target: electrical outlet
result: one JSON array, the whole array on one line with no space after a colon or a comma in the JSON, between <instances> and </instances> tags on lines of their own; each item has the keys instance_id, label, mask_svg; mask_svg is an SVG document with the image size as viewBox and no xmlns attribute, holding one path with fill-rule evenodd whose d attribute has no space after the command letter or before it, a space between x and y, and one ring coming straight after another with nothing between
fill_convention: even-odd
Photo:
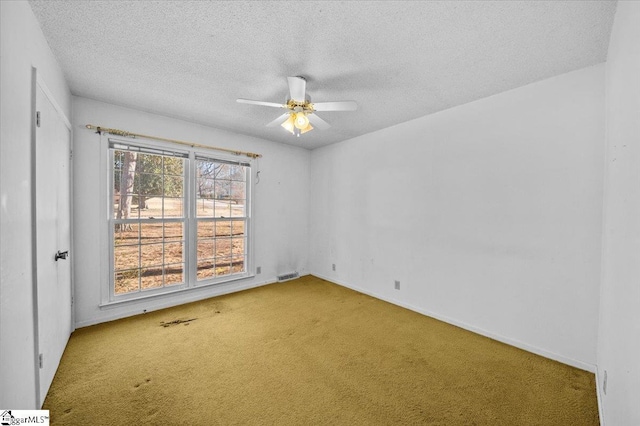
<instances>
[{"instance_id":1,"label":"electrical outlet","mask_svg":"<svg viewBox=\"0 0 640 426\"><path fill-rule=\"evenodd\" d=\"M606 369L604 372L603 385L603 392L606 396L607 391L607 387L608 377Z\"/></svg>"},{"instance_id":2,"label":"electrical outlet","mask_svg":"<svg viewBox=\"0 0 640 426\"><path fill-rule=\"evenodd\" d=\"M400 288L400 281L396 280L394 282L394 288L397 290L401 289Z\"/></svg>"},{"instance_id":3,"label":"electrical outlet","mask_svg":"<svg viewBox=\"0 0 640 426\"><path fill-rule=\"evenodd\" d=\"M256 269L256 274L261 274L261 266L258 266Z\"/></svg>"},{"instance_id":4,"label":"electrical outlet","mask_svg":"<svg viewBox=\"0 0 640 426\"><path fill-rule=\"evenodd\" d=\"M336 263L332 264L332 270L335 271L336 271L336 264L334 264Z\"/></svg>"}]
</instances>

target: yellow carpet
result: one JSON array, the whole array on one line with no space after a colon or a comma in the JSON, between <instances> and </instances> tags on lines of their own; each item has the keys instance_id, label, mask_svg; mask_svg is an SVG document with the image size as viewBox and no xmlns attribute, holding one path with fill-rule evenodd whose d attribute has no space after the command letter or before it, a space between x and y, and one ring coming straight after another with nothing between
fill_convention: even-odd
<instances>
[{"instance_id":1,"label":"yellow carpet","mask_svg":"<svg viewBox=\"0 0 640 426\"><path fill-rule=\"evenodd\" d=\"M274 424L281 425L334 424L356 425L403 424L458 425L598 425L598 415L593 374L558 363L310 276L78 330L72 335L43 408L51 410L52 424L87 425L187 425Z\"/></svg>"}]
</instances>

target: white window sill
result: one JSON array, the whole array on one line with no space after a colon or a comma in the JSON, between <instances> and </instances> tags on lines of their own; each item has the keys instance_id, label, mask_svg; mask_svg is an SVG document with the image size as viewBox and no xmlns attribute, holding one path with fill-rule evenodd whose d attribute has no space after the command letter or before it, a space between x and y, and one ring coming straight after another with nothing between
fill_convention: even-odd
<instances>
[{"instance_id":1,"label":"white window sill","mask_svg":"<svg viewBox=\"0 0 640 426\"><path fill-rule=\"evenodd\" d=\"M172 297L178 294L182 294L194 292L200 289L222 286L255 277L255 275L251 275L247 273L222 281L204 282L192 287L179 287L174 290L157 293L142 295L137 296L139 297L131 297L104 302L98 305L101 310L106 309L110 309L125 305Z\"/></svg>"}]
</instances>

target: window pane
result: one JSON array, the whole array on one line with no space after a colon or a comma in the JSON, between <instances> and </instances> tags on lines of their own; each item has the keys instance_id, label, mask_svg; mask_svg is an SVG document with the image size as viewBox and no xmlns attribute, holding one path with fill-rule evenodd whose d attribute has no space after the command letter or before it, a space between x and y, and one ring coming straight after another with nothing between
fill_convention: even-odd
<instances>
[{"instance_id":1,"label":"window pane","mask_svg":"<svg viewBox=\"0 0 640 426\"><path fill-rule=\"evenodd\" d=\"M165 241L183 241L183 224L181 223L169 222L165 222L164 227L164 235Z\"/></svg>"},{"instance_id":2,"label":"window pane","mask_svg":"<svg viewBox=\"0 0 640 426\"><path fill-rule=\"evenodd\" d=\"M158 288L163 286L163 279L162 266L151 268L143 268L141 271L141 288L144 289Z\"/></svg>"},{"instance_id":3,"label":"window pane","mask_svg":"<svg viewBox=\"0 0 640 426\"><path fill-rule=\"evenodd\" d=\"M241 203L245 200L234 200L231 204L231 216L229 217L246 217L245 206Z\"/></svg>"},{"instance_id":4,"label":"window pane","mask_svg":"<svg viewBox=\"0 0 640 426\"><path fill-rule=\"evenodd\" d=\"M149 173L162 174L162 167L161 169L163 155L144 153L137 153L137 171L140 173Z\"/></svg>"},{"instance_id":5,"label":"window pane","mask_svg":"<svg viewBox=\"0 0 640 426\"><path fill-rule=\"evenodd\" d=\"M116 246L114 250L114 266L115 270L122 270L135 268L139 268L139 248L138 244L133 246Z\"/></svg>"},{"instance_id":6,"label":"window pane","mask_svg":"<svg viewBox=\"0 0 640 426\"><path fill-rule=\"evenodd\" d=\"M163 178L162 174L156 173L142 173L139 178L140 184L140 193L145 195L149 197L157 197L162 196L162 184Z\"/></svg>"},{"instance_id":7,"label":"window pane","mask_svg":"<svg viewBox=\"0 0 640 426\"><path fill-rule=\"evenodd\" d=\"M236 236L243 236L245 233L245 222L236 220L232 222L231 235Z\"/></svg>"},{"instance_id":8,"label":"window pane","mask_svg":"<svg viewBox=\"0 0 640 426\"><path fill-rule=\"evenodd\" d=\"M231 259L229 258L218 258L215 262L215 275L218 276L222 276L227 275L231 273Z\"/></svg>"},{"instance_id":9,"label":"window pane","mask_svg":"<svg viewBox=\"0 0 640 426\"><path fill-rule=\"evenodd\" d=\"M197 264L197 276L198 280L201 280L213 277L214 275L214 267L212 261L199 261Z\"/></svg>"},{"instance_id":10,"label":"window pane","mask_svg":"<svg viewBox=\"0 0 640 426\"><path fill-rule=\"evenodd\" d=\"M163 223L159 221L154 223L144 223L140 224L141 230L140 234L141 243L145 244L150 243L162 242L163 238Z\"/></svg>"},{"instance_id":11,"label":"window pane","mask_svg":"<svg viewBox=\"0 0 640 426\"><path fill-rule=\"evenodd\" d=\"M245 166L235 165L230 165L229 167L230 179L236 181L245 181L246 175L246 168Z\"/></svg>"},{"instance_id":12,"label":"window pane","mask_svg":"<svg viewBox=\"0 0 640 426\"><path fill-rule=\"evenodd\" d=\"M211 259L214 257L214 247L215 243L213 239L208 240L198 240L197 245L197 256L198 260Z\"/></svg>"},{"instance_id":13,"label":"window pane","mask_svg":"<svg viewBox=\"0 0 640 426\"><path fill-rule=\"evenodd\" d=\"M140 218L160 219L162 216L162 198L157 196L140 196Z\"/></svg>"},{"instance_id":14,"label":"window pane","mask_svg":"<svg viewBox=\"0 0 640 426\"><path fill-rule=\"evenodd\" d=\"M231 205L229 201L227 200L215 200L215 207L214 216L218 218L226 218L231 217Z\"/></svg>"},{"instance_id":15,"label":"window pane","mask_svg":"<svg viewBox=\"0 0 640 426\"><path fill-rule=\"evenodd\" d=\"M197 232L199 240L201 238L212 238L214 237L214 233L213 231L215 223L211 221L204 221L200 220L197 225L198 229Z\"/></svg>"},{"instance_id":16,"label":"window pane","mask_svg":"<svg viewBox=\"0 0 640 426\"><path fill-rule=\"evenodd\" d=\"M219 200L227 200L231 198L231 181L227 180L216 180L214 183L214 190L215 198Z\"/></svg>"},{"instance_id":17,"label":"window pane","mask_svg":"<svg viewBox=\"0 0 640 426\"><path fill-rule=\"evenodd\" d=\"M131 193L124 193L123 195L114 195L113 217L116 219L137 219L139 214L138 209L138 199L137 194Z\"/></svg>"},{"instance_id":18,"label":"window pane","mask_svg":"<svg viewBox=\"0 0 640 426\"><path fill-rule=\"evenodd\" d=\"M167 175L182 176L184 172L184 159L177 157L164 157L164 173Z\"/></svg>"},{"instance_id":19,"label":"window pane","mask_svg":"<svg viewBox=\"0 0 640 426\"><path fill-rule=\"evenodd\" d=\"M229 238L219 238L217 239L216 240L216 246L215 251L216 257L222 257L222 256L226 257L231 255L231 239Z\"/></svg>"},{"instance_id":20,"label":"window pane","mask_svg":"<svg viewBox=\"0 0 640 426\"><path fill-rule=\"evenodd\" d=\"M140 190L142 186L141 183L141 177L140 173L134 173L133 179L133 186L130 192L138 194L142 192Z\"/></svg>"},{"instance_id":21,"label":"window pane","mask_svg":"<svg viewBox=\"0 0 640 426\"><path fill-rule=\"evenodd\" d=\"M115 287L115 294L122 294L127 293L134 292L139 290L139 269L132 269L134 270L120 271L115 273L114 281Z\"/></svg>"},{"instance_id":22,"label":"window pane","mask_svg":"<svg viewBox=\"0 0 640 426\"><path fill-rule=\"evenodd\" d=\"M183 197L183 186L184 182L182 176L164 176L164 197Z\"/></svg>"},{"instance_id":23,"label":"window pane","mask_svg":"<svg viewBox=\"0 0 640 426\"><path fill-rule=\"evenodd\" d=\"M219 164L211 161L203 160L196 160L196 172L198 178L206 178L213 179L216 177L216 173L219 169Z\"/></svg>"},{"instance_id":24,"label":"window pane","mask_svg":"<svg viewBox=\"0 0 640 426\"><path fill-rule=\"evenodd\" d=\"M134 188L136 163L137 153L117 151L114 154L113 182L114 204L114 217L119 218L126 218L130 217L129 213L131 209L131 194L135 193Z\"/></svg>"},{"instance_id":25,"label":"window pane","mask_svg":"<svg viewBox=\"0 0 640 426\"><path fill-rule=\"evenodd\" d=\"M114 231L113 235L114 239L114 246L125 245L138 244L139 240L139 226L136 224L130 224L114 224Z\"/></svg>"},{"instance_id":26,"label":"window pane","mask_svg":"<svg viewBox=\"0 0 640 426\"><path fill-rule=\"evenodd\" d=\"M196 211L197 217L207 217L211 218L214 214L214 205L215 201L212 199L198 199L196 202Z\"/></svg>"},{"instance_id":27,"label":"window pane","mask_svg":"<svg viewBox=\"0 0 640 426\"><path fill-rule=\"evenodd\" d=\"M244 202L246 191L246 186L245 182L231 182L230 188L231 198L232 199L236 200L240 200L244 201L240 204L244 204Z\"/></svg>"},{"instance_id":28,"label":"window pane","mask_svg":"<svg viewBox=\"0 0 640 426\"><path fill-rule=\"evenodd\" d=\"M217 221L215 224L215 235L216 237L225 236L230 236L231 234L231 226L232 222L230 221Z\"/></svg>"},{"instance_id":29,"label":"window pane","mask_svg":"<svg viewBox=\"0 0 640 426\"><path fill-rule=\"evenodd\" d=\"M128 216L124 212L122 218L127 219L136 219L140 218L142 212L144 214L143 210L140 205L141 197L137 194L132 194L130 202L130 210Z\"/></svg>"},{"instance_id":30,"label":"window pane","mask_svg":"<svg viewBox=\"0 0 640 426\"><path fill-rule=\"evenodd\" d=\"M113 168L114 174L118 172L122 169L122 165L124 153L123 151L115 150L113 152L113 159L114 163L113 164Z\"/></svg>"},{"instance_id":31,"label":"window pane","mask_svg":"<svg viewBox=\"0 0 640 426\"><path fill-rule=\"evenodd\" d=\"M173 217L177 218L183 216L183 198L164 198L163 201L164 211L163 218L169 218Z\"/></svg>"},{"instance_id":32,"label":"window pane","mask_svg":"<svg viewBox=\"0 0 640 426\"><path fill-rule=\"evenodd\" d=\"M231 267L228 263L224 265L216 265L215 272L216 276L220 276L229 275L231 272Z\"/></svg>"},{"instance_id":33,"label":"window pane","mask_svg":"<svg viewBox=\"0 0 640 426\"><path fill-rule=\"evenodd\" d=\"M232 238L232 271L230 272L235 273L244 272L245 270L246 244L246 238Z\"/></svg>"},{"instance_id":34,"label":"window pane","mask_svg":"<svg viewBox=\"0 0 640 426\"><path fill-rule=\"evenodd\" d=\"M177 263L181 263L183 260L183 243L164 243L164 264Z\"/></svg>"},{"instance_id":35,"label":"window pane","mask_svg":"<svg viewBox=\"0 0 640 426\"><path fill-rule=\"evenodd\" d=\"M148 266L163 265L163 246L162 242L157 244L147 244L140 246L141 250L141 266Z\"/></svg>"},{"instance_id":36,"label":"window pane","mask_svg":"<svg viewBox=\"0 0 640 426\"><path fill-rule=\"evenodd\" d=\"M216 167L215 174L215 178L218 179L224 179L229 180L230 172L230 167L228 164L220 163L215 163Z\"/></svg>"},{"instance_id":37,"label":"window pane","mask_svg":"<svg viewBox=\"0 0 640 426\"><path fill-rule=\"evenodd\" d=\"M214 199L214 180L205 178L198 178L196 190L197 190L197 198Z\"/></svg>"},{"instance_id":38,"label":"window pane","mask_svg":"<svg viewBox=\"0 0 640 426\"><path fill-rule=\"evenodd\" d=\"M114 210L116 209L118 204L120 200L120 183L119 185L120 175L121 175L120 171L114 171L113 176L113 181L112 192L113 198L112 202Z\"/></svg>"},{"instance_id":39,"label":"window pane","mask_svg":"<svg viewBox=\"0 0 640 426\"><path fill-rule=\"evenodd\" d=\"M132 209L143 210L144 210L148 208L146 204L147 198L147 196L141 194L137 194L133 196L132 201Z\"/></svg>"},{"instance_id":40,"label":"window pane","mask_svg":"<svg viewBox=\"0 0 640 426\"><path fill-rule=\"evenodd\" d=\"M240 259L242 260L234 260L234 261L231 268L231 273L240 273L245 271L244 264L244 259Z\"/></svg>"},{"instance_id":41,"label":"window pane","mask_svg":"<svg viewBox=\"0 0 640 426\"><path fill-rule=\"evenodd\" d=\"M164 269L164 282L165 286L170 285L180 284L184 282L183 275L183 263L178 264L170 265Z\"/></svg>"},{"instance_id":42,"label":"window pane","mask_svg":"<svg viewBox=\"0 0 640 426\"><path fill-rule=\"evenodd\" d=\"M234 259L240 257L244 257L245 249L245 239L243 238L233 238L231 241L231 249Z\"/></svg>"}]
</instances>

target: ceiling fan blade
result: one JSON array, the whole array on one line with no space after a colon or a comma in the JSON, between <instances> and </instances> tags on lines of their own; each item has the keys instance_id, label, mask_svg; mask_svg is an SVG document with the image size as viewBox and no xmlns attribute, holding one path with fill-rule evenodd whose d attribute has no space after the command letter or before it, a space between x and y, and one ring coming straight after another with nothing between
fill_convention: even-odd
<instances>
[{"instance_id":1,"label":"ceiling fan blade","mask_svg":"<svg viewBox=\"0 0 640 426\"><path fill-rule=\"evenodd\" d=\"M291 114L290 113L287 113L283 114L271 122L270 122L265 126L270 127L274 127L281 124L281 123L289 118Z\"/></svg>"},{"instance_id":2,"label":"ceiling fan blade","mask_svg":"<svg viewBox=\"0 0 640 426\"><path fill-rule=\"evenodd\" d=\"M357 110L357 103L354 101L339 101L335 102L321 102L312 104L315 111L352 111Z\"/></svg>"},{"instance_id":3,"label":"ceiling fan blade","mask_svg":"<svg viewBox=\"0 0 640 426\"><path fill-rule=\"evenodd\" d=\"M286 108L288 107L284 104L277 103L271 102L261 101L245 99L238 98L237 101L238 103L242 103L256 105L272 107L282 108Z\"/></svg>"},{"instance_id":4,"label":"ceiling fan blade","mask_svg":"<svg viewBox=\"0 0 640 426\"><path fill-rule=\"evenodd\" d=\"M317 115L315 114L308 114L307 117L308 118L310 123L313 124L314 128L319 128L317 129L323 130L328 128L332 126L328 123Z\"/></svg>"},{"instance_id":5,"label":"ceiling fan blade","mask_svg":"<svg viewBox=\"0 0 640 426\"><path fill-rule=\"evenodd\" d=\"M306 80L301 77L287 77L290 93L291 99L295 101L301 102L305 102L306 84Z\"/></svg>"}]
</instances>

